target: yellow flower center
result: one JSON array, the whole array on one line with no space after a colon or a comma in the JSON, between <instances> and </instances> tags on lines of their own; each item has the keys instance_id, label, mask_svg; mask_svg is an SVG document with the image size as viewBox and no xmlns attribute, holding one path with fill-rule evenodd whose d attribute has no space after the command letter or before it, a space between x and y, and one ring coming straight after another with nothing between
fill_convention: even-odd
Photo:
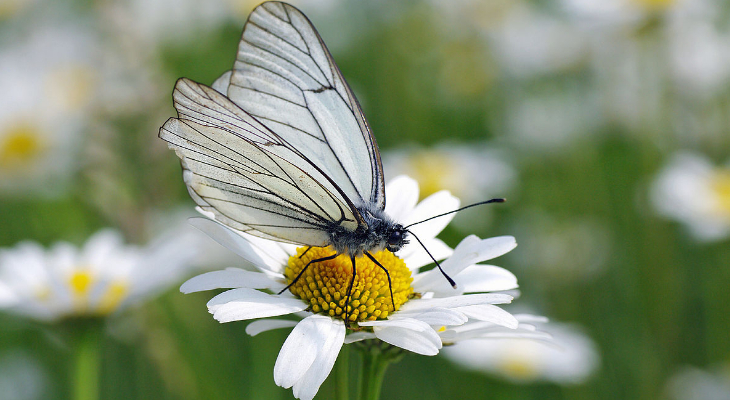
<instances>
[{"instance_id":1,"label":"yellow flower center","mask_svg":"<svg viewBox=\"0 0 730 400\"><path fill-rule=\"evenodd\" d=\"M73 273L70 277L68 283L74 298L74 303L75 313L80 315L87 314L106 315L115 311L127 293L127 285L122 282L113 282L107 285L104 292L92 306L89 295L96 280L91 273L83 270L80 270Z\"/></svg>"},{"instance_id":2,"label":"yellow flower center","mask_svg":"<svg viewBox=\"0 0 730 400\"><path fill-rule=\"evenodd\" d=\"M711 179L711 187L717 198L717 208L720 213L726 215L730 214L730 168L726 168L717 171Z\"/></svg>"},{"instance_id":3,"label":"yellow flower center","mask_svg":"<svg viewBox=\"0 0 730 400\"><path fill-rule=\"evenodd\" d=\"M389 251L382 251L373 254L374 258L388 270L392 284L389 288L386 272L367 257L359 257L355 259L356 267L356 274L348 303L347 294L352 277L352 264L348 255L340 255L333 259L310 264L298 279L288 288L294 295L309 303L312 311L343 319L348 315L349 322L383 319L407 301L413 293L411 273L403 261ZM311 247L313 248L302 247L297 249L297 254L290 257L285 273L288 283L292 282L310 261L330 256L336 252L330 247ZM391 302L391 288L393 297Z\"/></svg>"},{"instance_id":4,"label":"yellow flower center","mask_svg":"<svg viewBox=\"0 0 730 400\"><path fill-rule=\"evenodd\" d=\"M18 123L10 127L2 136L0 140L0 168L11 168L29 162L41 152L42 146L38 129L30 123Z\"/></svg>"}]
</instances>

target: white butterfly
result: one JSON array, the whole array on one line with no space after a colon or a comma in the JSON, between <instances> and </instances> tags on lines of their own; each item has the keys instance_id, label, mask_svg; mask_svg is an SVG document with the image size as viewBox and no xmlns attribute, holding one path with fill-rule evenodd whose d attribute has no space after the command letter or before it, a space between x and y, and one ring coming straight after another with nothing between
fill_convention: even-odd
<instances>
[{"instance_id":1,"label":"white butterfly","mask_svg":"<svg viewBox=\"0 0 730 400\"><path fill-rule=\"evenodd\" d=\"M173 95L179 118L170 118L160 130L160 135L181 158L184 180L193 199L204 210L210 212L223 224L259 237L306 246L332 246L336 253L326 259L342 254L350 255L354 269L356 256L365 255L379 265L370 253L384 249L395 252L407 243L408 229L384 214L385 202L384 179L378 148L356 98L342 76L323 41L307 17L290 5L278 2L266 2L254 9L245 25L233 70L225 73L209 87L184 78L178 80Z\"/></svg>"}]
</instances>

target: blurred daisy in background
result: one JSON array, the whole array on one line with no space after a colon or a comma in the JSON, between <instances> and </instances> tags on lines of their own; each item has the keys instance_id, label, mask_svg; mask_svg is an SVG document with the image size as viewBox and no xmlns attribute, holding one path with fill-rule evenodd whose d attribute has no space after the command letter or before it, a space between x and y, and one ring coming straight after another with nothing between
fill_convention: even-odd
<instances>
[{"instance_id":1,"label":"blurred daisy in background","mask_svg":"<svg viewBox=\"0 0 730 400\"><path fill-rule=\"evenodd\" d=\"M311 260L331 255L331 248L300 247L255 237L202 218L193 223L217 241L242 256L255 267L255 271L232 268L207 273L191 279L181 286L184 293L215 289L231 289L216 296L208 302L208 309L220 323L295 314L303 320L268 319L255 321L247 326L247 332L252 335L272 329L294 327L281 349L274 368L274 377L277 384L286 388L293 387L294 397L311 400L329 374L343 344L373 339L422 355L436 355L442 347L442 336L459 339L455 328L471 322L486 324L471 326L470 330L476 334L520 335L531 330L520 325L518 319L494 305L508 303L513 299L509 294L487 292L510 290L518 287L515 276L502 268L477 263L503 255L516 247L515 238L508 236L482 239L472 236L466 238L453 250L434 237L449 223L450 217L446 216L410 228L437 259L444 259L441 266L457 283L458 289L452 288L438 270L419 271L432 261L414 238L397 256L387 250L372 255L389 270L390 280L381 269L364 257L357 259L357 273L349 304L345 304L347 290L352 274L351 261L346 255L313 264L302 273L302 268ZM459 200L442 190L417 203L419 186L412 179L401 176L386 185L387 198L386 213L406 225L458 207ZM292 284L289 290L279 294L288 284Z\"/></svg>"},{"instance_id":2,"label":"blurred daisy in background","mask_svg":"<svg viewBox=\"0 0 730 400\"><path fill-rule=\"evenodd\" d=\"M730 366L726 363L713 368L703 369L687 366L676 372L668 381L666 387L666 395L669 400L725 400L730 398Z\"/></svg>"},{"instance_id":3,"label":"blurred daisy in background","mask_svg":"<svg viewBox=\"0 0 730 400\"><path fill-rule=\"evenodd\" d=\"M539 325L541 330L549 334L549 340L526 340L519 338L508 338L496 339L488 337L466 340L444 348L442 352L454 363L470 369L496 375L514 382L523 383L546 381L562 384L579 384L587 380L598 368L600 361L599 353L593 341L578 328L568 324L548 323Z\"/></svg>"},{"instance_id":4,"label":"blurred daisy in background","mask_svg":"<svg viewBox=\"0 0 730 400\"><path fill-rule=\"evenodd\" d=\"M381 154L385 170L390 176L401 175L408 175L418 182L420 198L424 198L442 189L448 190L467 203L471 203L508 195L517 181L517 172L509 162L506 154L485 144L441 144L431 148L419 147L410 147L385 151ZM462 229L477 230L489 225L490 218L486 217L490 206L480 209L480 219L467 215L455 215L454 224Z\"/></svg>"},{"instance_id":5,"label":"blurred daisy in background","mask_svg":"<svg viewBox=\"0 0 730 400\"><path fill-rule=\"evenodd\" d=\"M39 400L49 397L48 377L37 361L21 350L14 350L12 349L0 355L0 397L4 400Z\"/></svg>"},{"instance_id":6,"label":"blurred daisy in background","mask_svg":"<svg viewBox=\"0 0 730 400\"><path fill-rule=\"evenodd\" d=\"M0 87L4 88L0 101L0 190L11 193L22 193L26 191L49 193L57 192L65 186L76 167L74 160L84 124L84 116L94 98L94 87L98 78L95 60L97 44L92 33L79 27L65 26L44 26L22 39L0 49Z\"/></svg>"},{"instance_id":7,"label":"blurred daisy in background","mask_svg":"<svg viewBox=\"0 0 730 400\"><path fill-rule=\"evenodd\" d=\"M197 241L193 235L174 233L162 235L150 244L143 247L125 244L120 233L111 229L100 231L89 238L81 248L65 242L60 242L47 249L34 242L22 242L11 248L0 249L0 309L43 321L54 321L65 318L84 316L106 316L128 307L164 290L191 271L198 250Z\"/></svg>"},{"instance_id":8,"label":"blurred daisy in background","mask_svg":"<svg viewBox=\"0 0 730 400\"><path fill-rule=\"evenodd\" d=\"M655 208L660 214L685 224L693 236L699 241L710 241L726 239L730 231L730 163L723 166L716 166L706 157L698 153L680 152L673 155L662 170L657 175L650 189L651 200Z\"/></svg>"},{"instance_id":9,"label":"blurred daisy in background","mask_svg":"<svg viewBox=\"0 0 730 400\"><path fill-rule=\"evenodd\" d=\"M516 171L508 161L508 155L485 144L467 144L445 143L429 148L415 146L384 151L382 155L385 170L391 175L408 175L418 182L420 199L442 190L447 190L467 202L485 200L484 196L497 197L509 192L516 182Z\"/></svg>"}]
</instances>

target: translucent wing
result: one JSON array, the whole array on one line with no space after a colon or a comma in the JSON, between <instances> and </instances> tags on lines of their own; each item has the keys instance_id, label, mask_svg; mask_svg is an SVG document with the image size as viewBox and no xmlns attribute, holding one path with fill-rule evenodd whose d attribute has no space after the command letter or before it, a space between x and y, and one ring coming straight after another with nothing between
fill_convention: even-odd
<instances>
[{"instance_id":1,"label":"translucent wing","mask_svg":"<svg viewBox=\"0 0 730 400\"><path fill-rule=\"evenodd\" d=\"M382 209L385 203L384 186L381 161L377 146L355 96L345 81L321 38L306 16L290 5L277 2L266 2L253 10L245 26L234 67L229 76L221 77L229 82L218 83L230 99L287 142L291 150L312 161L352 201L359 204L371 203ZM322 182L332 192L338 190L326 182Z\"/></svg>"},{"instance_id":2,"label":"translucent wing","mask_svg":"<svg viewBox=\"0 0 730 400\"><path fill-rule=\"evenodd\" d=\"M358 225L359 215L347 198L342 193L329 191L321 182L328 182L328 178L319 172L316 166L291 149L291 145L283 140L216 90L186 79L180 79L176 85L173 96L179 118L170 118L160 130L160 137L168 142L182 160L185 180L192 198L203 209L214 214L216 219L229 226L257 236L299 244L322 246L331 243L328 233L336 224L354 231Z\"/></svg>"}]
</instances>

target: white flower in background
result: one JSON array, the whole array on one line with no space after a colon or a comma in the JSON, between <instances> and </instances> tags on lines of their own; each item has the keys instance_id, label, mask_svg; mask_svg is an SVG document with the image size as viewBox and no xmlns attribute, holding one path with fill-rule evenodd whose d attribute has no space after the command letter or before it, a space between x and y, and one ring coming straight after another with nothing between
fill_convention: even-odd
<instances>
[{"instance_id":1,"label":"white flower in background","mask_svg":"<svg viewBox=\"0 0 730 400\"><path fill-rule=\"evenodd\" d=\"M668 399L675 400L726 400L730 398L730 365L724 364L705 370L694 367L686 367L675 373L668 382L666 388L666 392Z\"/></svg>"},{"instance_id":2,"label":"white flower in background","mask_svg":"<svg viewBox=\"0 0 730 400\"><path fill-rule=\"evenodd\" d=\"M164 234L148 246L142 247L124 244L121 234L113 230L103 230L93 235L81 248L65 242L58 242L48 250L33 241L22 242L11 248L0 249L0 308L18 314L45 321L54 321L65 317L82 316L105 316L143 300L158 292L166 289L189 272L197 252L197 241L193 235L174 233Z\"/></svg>"},{"instance_id":3,"label":"white flower in background","mask_svg":"<svg viewBox=\"0 0 730 400\"><path fill-rule=\"evenodd\" d=\"M312 264L288 291L279 294L297 275L309 260L333 254L328 248L301 248L251 236L206 219L193 220L194 225L250 262L257 271L233 268L207 273L191 279L180 287L184 293L215 289L231 289L216 296L208 302L208 309L219 322L265 318L294 314L304 319L296 320L266 319L252 322L245 330L252 335L275 328L295 327L281 348L274 370L275 383L283 387L292 387L295 398L312 399L330 371L343 344L366 339L377 339L409 351L424 355L436 355L443 345L440 334L451 334L450 330L470 322L484 322L486 331L501 328L516 335L522 333L517 319L494 304L510 303L512 296L500 293L479 293L517 288L515 276L501 268L477 263L505 254L516 246L514 238L507 236L481 240L475 236L466 237L453 251L435 237L450 221L448 216L411 227L413 231L437 259L445 259L440 265L458 283L458 289L453 289L436 269L419 273L420 268L430 263L428 256L415 240L403 248L397 256L387 251L373 253L374 257L388 269L392 283L392 304L387 277L383 271L366 258L357 258L357 273L347 314L344 307L352 270L349 257L341 256L329 261ZM387 198L386 213L402 223L408 224L458 207L459 201L445 191L435 193L418 204L418 184L410 178L398 177L386 186ZM349 334L344 322L344 315L349 315Z\"/></svg>"},{"instance_id":4,"label":"white flower in background","mask_svg":"<svg viewBox=\"0 0 730 400\"><path fill-rule=\"evenodd\" d=\"M506 129L511 143L521 149L543 153L563 150L583 140L590 140L595 134L596 121L600 116L598 102L593 95L573 89L566 89L561 91L547 90L541 92L532 90L529 94L516 90L510 99L506 99L507 108L506 115Z\"/></svg>"},{"instance_id":5,"label":"white flower in background","mask_svg":"<svg viewBox=\"0 0 730 400\"><path fill-rule=\"evenodd\" d=\"M0 49L0 85L3 89L0 98L0 191L22 191L29 189L39 192L53 192L66 181L74 169L74 151L78 144L83 124L84 115L92 101L97 74L94 62L95 42L91 33L80 28L65 26L44 26L21 40L13 41L11 45Z\"/></svg>"},{"instance_id":6,"label":"white flower in background","mask_svg":"<svg viewBox=\"0 0 730 400\"><path fill-rule=\"evenodd\" d=\"M706 241L719 240L726 238L730 232L730 163L723 166L714 166L705 156L695 153L683 152L674 155L658 175L652 185L650 195L654 206L659 212L667 217L684 223L698 240Z\"/></svg>"},{"instance_id":7,"label":"white flower in background","mask_svg":"<svg viewBox=\"0 0 730 400\"><path fill-rule=\"evenodd\" d=\"M516 178L516 171L507 161L505 155L485 144L443 144L430 148L415 147L384 151L382 155L384 169L395 175L405 174L417 180L422 198L444 189L469 202L474 202L504 195L514 186Z\"/></svg>"},{"instance_id":8,"label":"white flower in background","mask_svg":"<svg viewBox=\"0 0 730 400\"><path fill-rule=\"evenodd\" d=\"M501 63L506 74L520 78L563 71L575 66L587 57L587 43L586 39L575 26L552 16L541 13L529 6L513 7L499 26L487 33L496 56Z\"/></svg>"},{"instance_id":9,"label":"white flower in background","mask_svg":"<svg viewBox=\"0 0 730 400\"><path fill-rule=\"evenodd\" d=\"M543 340L525 340L525 338L504 338L497 340L490 336L473 338L459 342L452 346L445 347L442 351L453 362L467 368L500 376L514 382L548 381L560 384L578 384L584 382L598 369L600 357L593 341L578 329L570 325L551 323L539 327L548 334L549 339L543 336ZM526 317L515 315L518 319Z\"/></svg>"},{"instance_id":10,"label":"white flower in background","mask_svg":"<svg viewBox=\"0 0 730 400\"><path fill-rule=\"evenodd\" d=\"M0 355L0 398L4 400L39 400L48 397L48 379L38 362L23 352L18 350L12 350Z\"/></svg>"}]
</instances>

